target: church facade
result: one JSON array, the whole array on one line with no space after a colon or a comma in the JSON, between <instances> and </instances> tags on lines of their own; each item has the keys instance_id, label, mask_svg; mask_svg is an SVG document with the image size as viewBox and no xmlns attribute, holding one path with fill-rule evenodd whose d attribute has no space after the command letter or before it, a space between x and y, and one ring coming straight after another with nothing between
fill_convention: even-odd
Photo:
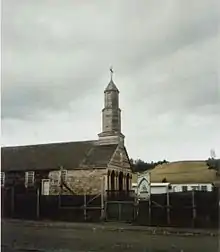
<instances>
[{"instance_id":1,"label":"church facade","mask_svg":"<svg viewBox=\"0 0 220 252\"><path fill-rule=\"evenodd\" d=\"M121 111L119 107L119 92L111 76L110 82L104 92L104 107L102 111L102 132L98 135L98 139L89 141L60 143L54 143L24 146L14 146L1 148L2 159L1 164L1 186L6 188L9 187L20 187L29 188L38 187L42 195L73 194L77 195L86 194L97 194L108 190L127 191L131 190L132 172L128 154L124 142L124 136L121 131Z\"/></svg>"}]
</instances>

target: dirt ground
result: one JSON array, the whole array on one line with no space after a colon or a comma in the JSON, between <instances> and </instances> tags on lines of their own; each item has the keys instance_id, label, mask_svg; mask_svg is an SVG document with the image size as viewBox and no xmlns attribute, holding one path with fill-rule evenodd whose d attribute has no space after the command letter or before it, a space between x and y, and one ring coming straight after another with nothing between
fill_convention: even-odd
<instances>
[{"instance_id":1,"label":"dirt ground","mask_svg":"<svg viewBox=\"0 0 220 252\"><path fill-rule=\"evenodd\" d=\"M132 251L167 252L213 252L220 251L218 248L219 237L203 236L196 236L184 237L172 235L165 236L159 235L151 235L142 230L138 232L130 230L123 230L119 231L118 229L112 230L97 228L96 224L89 225L88 229L84 228L79 228L79 226L68 228L58 226L47 226L27 225L21 221L16 223L4 221L2 223L2 237L1 244L3 252L21 251L44 252L70 252L101 251L105 252L115 251Z\"/></svg>"}]
</instances>

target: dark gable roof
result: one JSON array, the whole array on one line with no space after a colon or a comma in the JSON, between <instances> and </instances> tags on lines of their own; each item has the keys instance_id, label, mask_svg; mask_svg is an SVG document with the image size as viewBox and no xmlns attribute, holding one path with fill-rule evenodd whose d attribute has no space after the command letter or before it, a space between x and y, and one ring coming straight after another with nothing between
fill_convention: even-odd
<instances>
[{"instance_id":1,"label":"dark gable roof","mask_svg":"<svg viewBox=\"0 0 220 252\"><path fill-rule=\"evenodd\" d=\"M26 146L4 147L1 148L1 171L11 171L44 170L58 170L62 166L63 168L68 170L80 168L84 169L89 166L95 167L106 166L109 162L117 146L118 145L104 146L106 145L101 146L97 145L97 141L84 141L80 142L54 143L49 144L45 144Z\"/></svg>"},{"instance_id":2,"label":"dark gable roof","mask_svg":"<svg viewBox=\"0 0 220 252\"><path fill-rule=\"evenodd\" d=\"M82 164L82 166L99 167L101 167L106 166L111 159L118 145L117 144L114 144L110 145L97 145L92 148L88 154L87 158L86 158Z\"/></svg>"}]
</instances>

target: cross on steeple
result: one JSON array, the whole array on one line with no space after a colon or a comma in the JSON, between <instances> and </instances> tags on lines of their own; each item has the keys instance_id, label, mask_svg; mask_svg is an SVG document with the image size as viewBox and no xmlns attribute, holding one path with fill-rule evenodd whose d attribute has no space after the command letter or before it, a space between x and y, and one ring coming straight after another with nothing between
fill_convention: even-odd
<instances>
[{"instance_id":1,"label":"cross on steeple","mask_svg":"<svg viewBox=\"0 0 220 252\"><path fill-rule=\"evenodd\" d=\"M110 69L110 73L111 81L113 76L114 71L113 73L113 67L111 65Z\"/></svg>"}]
</instances>

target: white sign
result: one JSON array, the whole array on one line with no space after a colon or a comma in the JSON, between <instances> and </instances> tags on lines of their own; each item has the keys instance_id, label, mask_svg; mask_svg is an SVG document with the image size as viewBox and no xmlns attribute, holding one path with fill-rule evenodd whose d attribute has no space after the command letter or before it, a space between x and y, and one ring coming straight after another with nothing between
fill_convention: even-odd
<instances>
[{"instance_id":1,"label":"white sign","mask_svg":"<svg viewBox=\"0 0 220 252\"><path fill-rule=\"evenodd\" d=\"M138 173L137 178L137 194L139 198L143 198L148 199L149 197L151 192L150 191L150 173L148 172L144 172L142 173Z\"/></svg>"},{"instance_id":2,"label":"white sign","mask_svg":"<svg viewBox=\"0 0 220 252\"><path fill-rule=\"evenodd\" d=\"M42 195L49 195L50 193L50 180L48 179L42 179Z\"/></svg>"}]
</instances>

